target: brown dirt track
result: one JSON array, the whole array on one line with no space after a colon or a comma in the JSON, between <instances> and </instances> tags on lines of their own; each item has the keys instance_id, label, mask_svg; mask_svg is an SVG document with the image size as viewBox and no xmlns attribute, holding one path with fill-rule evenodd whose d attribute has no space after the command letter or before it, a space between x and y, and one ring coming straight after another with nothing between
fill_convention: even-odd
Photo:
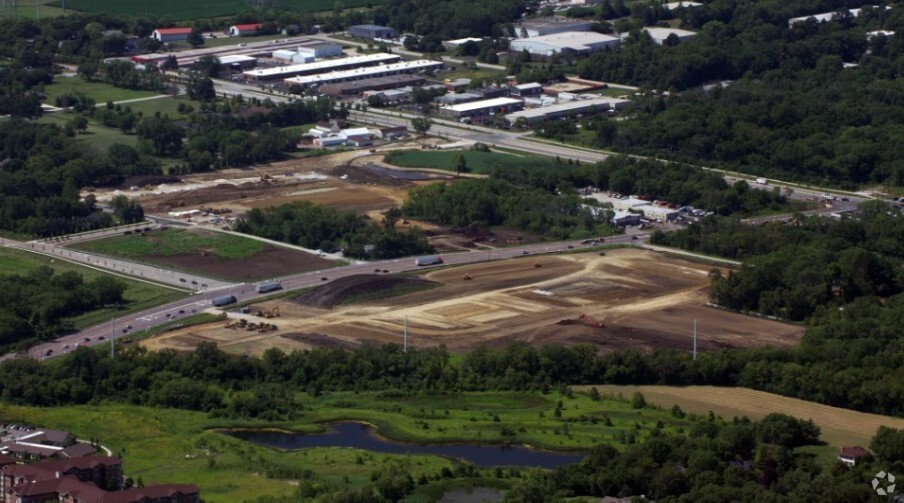
<instances>
[{"instance_id":1,"label":"brown dirt track","mask_svg":"<svg viewBox=\"0 0 904 503\"><path fill-rule=\"evenodd\" d=\"M797 344L804 328L705 307L709 267L637 249L609 250L604 257L593 253L532 257L435 270L423 274L423 278L444 284L440 288L329 310L299 305L284 300L264 303L263 308L280 306L279 331L265 334L238 332L224 329L221 323L189 328L163 335L145 343L152 348L189 349L201 341L215 341L229 352L258 354L270 347L300 349L326 345L356 346L365 343L400 343L405 316L409 321L410 343L415 346L446 345L452 352L464 352L483 344L498 347L519 339L534 345L592 343L605 352L626 348L648 351L659 346L690 350L693 319L699 320L698 350L710 351L728 347L785 346ZM557 321L576 318L585 312L608 326L602 330L583 325L559 326ZM465 273L473 279L464 281Z\"/></svg>"}]
</instances>

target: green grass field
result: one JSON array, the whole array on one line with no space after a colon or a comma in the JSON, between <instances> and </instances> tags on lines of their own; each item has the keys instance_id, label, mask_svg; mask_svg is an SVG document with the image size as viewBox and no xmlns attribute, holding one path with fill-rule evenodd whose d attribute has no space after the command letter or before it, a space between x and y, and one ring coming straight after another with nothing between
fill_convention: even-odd
<instances>
[{"instance_id":1,"label":"green grass field","mask_svg":"<svg viewBox=\"0 0 904 503\"><path fill-rule=\"evenodd\" d=\"M52 2L49 0L17 0L13 8L13 2L9 1L0 6L0 19L35 19L61 15L65 13L61 8L48 5Z\"/></svg>"},{"instance_id":2,"label":"green grass field","mask_svg":"<svg viewBox=\"0 0 904 503\"><path fill-rule=\"evenodd\" d=\"M209 250L212 255L233 259L243 259L251 257L262 250L265 246L263 242L229 234L213 232L198 232L180 229L167 229L146 234L119 235L107 238L75 244L72 248L99 254L134 260L150 256L171 256L196 253L200 250Z\"/></svg>"},{"instance_id":3,"label":"green grass field","mask_svg":"<svg viewBox=\"0 0 904 503\"><path fill-rule=\"evenodd\" d=\"M180 118L184 116L177 111L180 104L190 105L197 111L199 107L199 103L193 101L186 96L170 96L170 97L126 103L121 105L124 109L127 107L136 113L141 113L146 116L154 115L158 111L163 115L168 115L172 118Z\"/></svg>"},{"instance_id":4,"label":"green grass field","mask_svg":"<svg viewBox=\"0 0 904 503\"><path fill-rule=\"evenodd\" d=\"M115 128L108 127L89 121L87 130L83 133L76 134L77 141L84 144L92 146L102 153L106 151L112 144L122 144L134 147L138 144L138 137L135 135L127 135ZM64 127L76 114L69 112L56 112L43 115L37 122L51 124L55 124L60 127Z\"/></svg>"},{"instance_id":5,"label":"green grass field","mask_svg":"<svg viewBox=\"0 0 904 503\"><path fill-rule=\"evenodd\" d=\"M507 170L518 169L548 169L555 166L555 161L546 157L532 156L520 156L496 152L460 151L431 151L410 150L391 152L384 157L385 162L401 167L420 168L430 168L454 171L454 160L458 154L464 155L469 171L473 173L484 174L490 173L495 165Z\"/></svg>"},{"instance_id":6,"label":"green grass field","mask_svg":"<svg viewBox=\"0 0 904 503\"><path fill-rule=\"evenodd\" d=\"M108 101L114 102L149 97L161 94L156 92L119 88L103 82L88 82L79 77L68 77L56 76L53 83L45 87L44 91L47 96L46 103L50 105L54 105L56 97L65 94L80 93L95 100L100 107Z\"/></svg>"},{"instance_id":7,"label":"green grass field","mask_svg":"<svg viewBox=\"0 0 904 503\"><path fill-rule=\"evenodd\" d=\"M144 282L119 277L128 284L123 296L130 302L121 309L111 308L99 309L72 319L73 323L77 329L81 329L98 324L119 316L176 300L185 296L184 292ZM7 248L0 248L0 274L24 274L34 270L43 265L49 266L58 272L74 271L80 274L88 281L107 274L94 269L36 254Z\"/></svg>"},{"instance_id":8,"label":"green grass field","mask_svg":"<svg viewBox=\"0 0 904 503\"><path fill-rule=\"evenodd\" d=\"M242 502L261 496L282 496L291 494L295 488L285 481L266 478L267 469L279 467L307 469L313 472L312 480L335 487L358 487L369 481L370 472L392 461L400 463L415 480L422 474L433 475L454 462L435 456L411 455L388 455L343 448L318 448L288 452L262 447L217 433L209 428L266 427L313 433L322 430L318 423L339 420L361 420L377 425L381 434L396 440L428 442L496 442L502 440L555 449L585 449L599 443L621 444L612 439L618 430L643 437L653 430L658 419L664 421L666 431L687 427L691 421L675 419L658 410L633 410L627 402L611 400L592 401L579 393L570 398L556 394L498 393L473 393L438 396L400 396L375 393L327 393L316 399L303 394L297 399L304 408L304 419L286 424L208 418L205 414L187 411L112 405L47 408L20 407L0 404L0 422L14 421L67 430L82 438L94 438L117 453L123 453L125 475L150 483L194 483L200 487L205 501ZM580 420L584 417L611 418L612 427ZM557 400L563 401L562 418L553 417ZM513 438L501 435L503 426L514 433ZM491 470L480 470L487 476Z\"/></svg>"},{"instance_id":9,"label":"green grass field","mask_svg":"<svg viewBox=\"0 0 904 503\"><path fill-rule=\"evenodd\" d=\"M140 16L164 16L178 21L194 19L228 16L252 10L246 0L198 0L190 3L180 0L66 0L66 9L113 14ZM282 9L308 12L330 10L335 6L335 0L282 0L278 3ZM361 7L377 3L370 0L342 0L341 4L344 8ZM61 6L61 1L57 0L49 4L55 6Z\"/></svg>"}]
</instances>

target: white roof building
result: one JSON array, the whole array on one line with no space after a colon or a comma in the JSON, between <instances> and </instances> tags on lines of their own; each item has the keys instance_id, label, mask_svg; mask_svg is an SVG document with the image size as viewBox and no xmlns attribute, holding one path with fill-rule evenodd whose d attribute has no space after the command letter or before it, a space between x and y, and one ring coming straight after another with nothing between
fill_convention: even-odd
<instances>
[{"instance_id":1,"label":"white roof building","mask_svg":"<svg viewBox=\"0 0 904 503\"><path fill-rule=\"evenodd\" d=\"M523 108L523 101L518 99L502 97L485 100L481 100L441 107L439 112L456 117L468 117L480 115L494 115L500 112L505 113Z\"/></svg>"},{"instance_id":2,"label":"white roof building","mask_svg":"<svg viewBox=\"0 0 904 503\"><path fill-rule=\"evenodd\" d=\"M595 21L590 21L564 17L545 18L531 19L514 24L515 36L517 38L537 37L556 33L582 31L590 31Z\"/></svg>"},{"instance_id":3,"label":"white roof building","mask_svg":"<svg viewBox=\"0 0 904 503\"><path fill-rule=\"evenodd\" d=\"M250 64L256 62L258 59L250 56L242 55L227 55L217 57L218 63L221 65L244 64Z\"/></svg>"},{"instance_id":4,"label":"white roof building","mask_svg":"<svg viewBox=\"0 0 904 503\"><path fill-rule=\"evenodd\" d=\"M445 41L441 43L447 50L451 50L455 49L461 45L470 42L478 43L482 41L482 38L467 37L465 38Z\"/></svg>"},{"instance_id":5,"label":"white roof building","mask_svg":"<svg viewBox=\"0 0 904 503\"><path fill-rule=\"evenodd\" d=\"M350 68L382 63L387 63L401 60L401 56L385 53L378 53L370 55L356 56L332 60L319 61L311 63L299 64L271 68L250 70L242 73L248 78L262 80L284 78L297 75L321 73L337 70L343 68Z\"/></svg>"},{"instance_id":6,"label":"white roof building","mask_svg":"<svg viewBox=\"0 0 904 503\"><path fill-rule=\"evenodd\" d=\"M663 7L669 10L675 10L681 8L690 8L704 5L702 3L690 1L679 1L677 2L672 2L664 4Z\"/></svg>"},{"instance_id":7,"label":"white roof building","mask_svg":"<svg viewBox=\"0 0 904 503\"><path fill-rule=\"evenodd\" d=\"M679 42L683 42L697 35L695 32L684 30L671 28L651 27L642 28L652 39L657 45L663 45L670 35L674 34L678 38ZM629 34L623 33L621 38L624 38Z\"/></svg>"},{"instance_id":8,"label":"white roof building","mask_svg":"<svg viewBox=\"0 0 904 503\"><path fill-rule=\"evenodd\" d=\"M788 26L791 27L796 23L805 22L811 19L818 23L820 23L832 21L839 17L839 14L843 15L844 9L839 11L828 12L792 18L788 20ZM857 8L847 10L847 13L852 17L859 17L863 9ZM884 6L875 6L876 8L887 9L890 7Z\"/></svg>"},{"instance_id":9,"label":"white roof building","mask_svg":"<svg viewBox=\"0 0 904 503\"><path fill-rule=\"evenodd\" d=\"M620 38L594 32L563 32L549 35L538 36L525 39L515 39L510 42L510 50L519 52L525 50L533 54L547 56L565 51L569 51L579 54L586 54L609 47L617 47L621 42Z\"/></svg>"},{"instance_id":10,"label":"white roof building","mask_svg":"<svg viewBox=\"0 0 904 503\"><path fill-rule=\"evenodd\" d=\"M580 99L572 101L562 102L546 106L524 110L506 114L505 118L511 125L523 117L525 124L530 125L547 120L555 119L567 116L571 114L578 114L596 109L600 111L619 110L630 104L631 100L614 98L594 98L592 99Z\"/></svg>"},{"instance_id":11,"label":"white roof building","mask_svg":"<svg viewBox=\"0 0 904 503\"><path fill-rule=\"evenodd\" d=\"M890 37L895 35L895 31L881 30L867 32L867 39L871 39L880 36Z\"/></svg>"},{"instance_id":12,"label":"white roof building","mask_svg":"<svg viewBox=\"0 0 904 503\"><path fill-rule=\"evenodd\" d=\"M413 73L430 69L443 67L441 62L426 60L414 60L375 66L364 67L360 68L286 78L284 82L289 85L312 86L356 80L368 78L395 75L402 73Z\"/></svg>"}]
</instances>

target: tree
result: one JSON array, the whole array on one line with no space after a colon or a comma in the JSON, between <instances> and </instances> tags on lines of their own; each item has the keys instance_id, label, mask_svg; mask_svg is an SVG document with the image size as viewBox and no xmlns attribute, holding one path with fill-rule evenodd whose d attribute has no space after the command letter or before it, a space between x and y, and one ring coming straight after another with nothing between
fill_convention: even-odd
<instances>
[{"instance_id":1,"label":"tree","mask_svg":"<svg viewBox=\"0 0 904 503\"><path fill-rule=\"evenodd\" d=\"M639 392L635 392L632 396L631 404L632 408L639 409L646 407L646 403L645 398L643 394Z\"/></svg>"},{"instance_id":2,"label":"tree","mask_svg":"<svg viewBox=\"0 0 904 503\"><path fill-rule=\"evenodd\" d=\"M195 27L188 36L187 41L192 47L198 47L204 44L204 40L202 35L201 30Z\"/></svg>"},{"instance_id":3,"label":"tree","mask_svg":"<svg viewBox=\"0 0 904 503\"><path fill-rule=\"evenodd\" d=\"M69 122L74 130L80 132L85 132L88 127L88 120L83 116L79 114L72 118Z\"/></svg>"},{"instance_id":4,"label":"tree","mask_svg":"<svg viewBox=\"0 0 904 503\"><path fill-rule=\"evenodd\" d=\"M468 172L469 170L465 156L461 153L457 153L453 159L453 164L457 175Z\"/></svg>"},{"instance_id":5,"label":"tree","mask_svg":"<svg viewBox=\"0 0 904 503\"><path fill-rule=\"evenodd\" d=\"M184 131L181 127L164 117L145 117L141 122L136 129L136 133L141 139L149 142L154 151L158 155L166 155L175 152L181 148Z\"/></svg>"},{"instance_id":6,"label":"tree","mask_svg":"<svg viewBox=\"0 0 904 503\"><path fill-rule=\"evenodd\" d=\"M426 117L416 117L411 119L411 126L413 130L423 137L431 127L433 123L432 120Z\"/></svg>"},{"instance_id":7,"label":"tree","mask_svg":"<svg viewBox=\"0 0 904 503\"><path fill-rule=\"evenodd\" d=\"M142 221L144 217L143 209L136 199L130 198L124 195L116 195L111 201L111 206L114 210L114 214L119 218L122 223L133 223Z\"/></svg>"},{"instance_id":8,"label":"tree","mask_svg":"<svg viewBox=\"0 0 904 503\"><path fill-rule=\"evenodd\" d=\"M213 101L216 97L216 91L212 80L208 77L204 77L200 78L195 78L190 81L188 85L188 93L191 99L202 101Z\"/></svg>"}]
</instances>

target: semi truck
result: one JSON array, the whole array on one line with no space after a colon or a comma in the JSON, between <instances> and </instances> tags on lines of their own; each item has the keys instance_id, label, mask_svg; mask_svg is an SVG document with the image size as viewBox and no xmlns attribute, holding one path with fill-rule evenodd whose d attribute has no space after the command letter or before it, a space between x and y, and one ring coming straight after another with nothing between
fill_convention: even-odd
<instances>
[{"instance_id":1,"label":"semi truck","mask_svg":"<svg viewBox=\"0 0 904 503\"><path fill-rule=\"evenodd\" d=\"M439 264L443 264L443 259L439 256L427 256L423 257L415 258L415 266L426 266Z\"/></svg>"},{"instance_id":2,"label":"semi truck","mask_svg":"<svg viewBox=\"0 0 904 503\"><path fill-rule=\"evenodd\" d=\"M237 302L237 298L233 295L227 295L223 296L217 297L212 300L212 305L216 307L220 307L228 305Z\"/></svg>"},{"instance_id":3,"label":"semi truck","mask_svg":"<svg viewBox=\"0 0 904 503\"><path fill-rule=\"evenodd\" d=\"M255 289L257 293L265 293L273 291L280 290L283 288L279 281L269 281L256 285Z\"/></svg>"}]
</instances>

